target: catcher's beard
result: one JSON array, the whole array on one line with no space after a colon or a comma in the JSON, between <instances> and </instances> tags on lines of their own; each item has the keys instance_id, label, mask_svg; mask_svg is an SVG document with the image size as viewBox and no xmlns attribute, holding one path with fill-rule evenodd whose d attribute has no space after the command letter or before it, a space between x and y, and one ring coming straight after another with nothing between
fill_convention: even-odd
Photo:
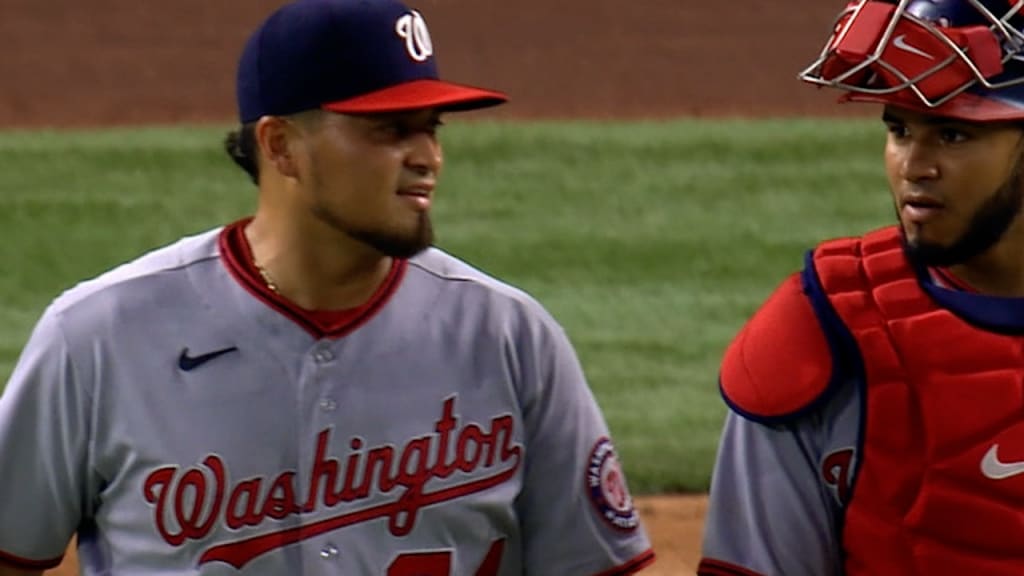
<instances>
[{"instance_id":1,"label":"catcher's beard","mask_svg":"<svg viewBox=\"0 0 1024 576\"><path fill-rule=\"evenodd\" d=\"M907 241L907 257L921 265L932 267L946 267L966 262L983 253L999 242L1014 221L1020 214L1024 205L1024 170L1019 158L1010 176L991 196L982 203L971 218L964 233L951 244L946 246L933 242ZM900 211L897 206L897 218Z\"/></svg>"}]
</instances>

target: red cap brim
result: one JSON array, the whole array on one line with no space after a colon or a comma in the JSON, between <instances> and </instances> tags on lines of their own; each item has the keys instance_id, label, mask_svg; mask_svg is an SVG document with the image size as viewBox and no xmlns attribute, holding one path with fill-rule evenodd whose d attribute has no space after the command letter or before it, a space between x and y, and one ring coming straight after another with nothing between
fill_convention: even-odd
<instances>
[{"instance_id":1,"label":"red cap brim","mask_svg":"<svg viewBox=\"0 0 1024 576\"><path fill-rule=\"evenodd\" d=\"M394 112L427 108L436 108L448 111L465 111L499 105L507 101L508 97L504 93L470 86L451 83L438 80L423 79L401 84L346 100L323 104L322 109L334 112L351 114L385 112Z\"/></svg>"},{"instance_id":2,"label":"red cap brim","mask_svg":"<svg viewBox=\"0 0 1024 576\"><path fill-rule=\"evenodd\" d=\"M987 98L967 92L958 95L938 107L929 107L918 98L907 91L902 91L898 93L882 95L862 93L847 93L840 97L839 102L863 102L890 105L931 115L975 122L989 122L1018 121L1024 118L1024 108L992 98Z\"/></svg>"}]
</instances>

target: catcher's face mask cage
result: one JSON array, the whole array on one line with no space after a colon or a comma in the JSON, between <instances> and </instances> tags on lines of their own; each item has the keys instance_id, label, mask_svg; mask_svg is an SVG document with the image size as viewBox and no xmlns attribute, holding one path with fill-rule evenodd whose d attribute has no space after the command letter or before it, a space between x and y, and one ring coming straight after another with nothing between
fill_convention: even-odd
<instances>
[{"instance_id":1,"label":"catcher's face mask cage","mask_svg":"<svg viewBox=\"0 0 1024 576\"><path fill-rule=\"evenodd\" d=\"M1024 22L1024 0L854 0L839 14L830 37L817 60L799 75L803 81L848 90L847 99L900 104L934 113L980 121L1024 118L1024 32L1019 28Z\"/></svg>"}]
</instances>

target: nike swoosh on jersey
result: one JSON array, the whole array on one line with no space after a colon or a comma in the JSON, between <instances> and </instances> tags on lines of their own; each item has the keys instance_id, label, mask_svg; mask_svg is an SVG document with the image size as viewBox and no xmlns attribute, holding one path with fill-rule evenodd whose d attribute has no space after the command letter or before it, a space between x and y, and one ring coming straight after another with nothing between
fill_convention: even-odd
<instances>
[{"instance_id":1,"label":"nike swoosh on jersey","mask_svg":"<svg viewBox=\"0 0 1024 576\"><path fill-rule=\"evenodd\" d=\"M930 54L921 49L907 43L906 40L906 36L901 34L893 39L893 45L897 48L906 52L911 53L931 60L936 59Z\"/></svg>"},{"instance_id":2,"label":"nike swoosh on jersey","mask_svg":"<svg viewBox=\"0 0 1024 576\"><path fill-rule=\"evenodd\" d=\"M195 356L189 356L189 348L183 349L178 359L178 367L184 371L191 371L208 362L222 355L239 350L234 346Z\"/></svg>"},{"instance_id":3,"label":"nike swoosh on jersey","mask_svg":"<svg viewBox=\"0 0 1024 576\"><path fill-rule=\"evenodd\" d=\"M999 480L1009 478L1024 473L1024 461L1008 463L1000 461L997 454L998 448L998 444L994 444L983 457L981 464L982 473L988 478L995 480Z\"/></svg>"}]
</instances>

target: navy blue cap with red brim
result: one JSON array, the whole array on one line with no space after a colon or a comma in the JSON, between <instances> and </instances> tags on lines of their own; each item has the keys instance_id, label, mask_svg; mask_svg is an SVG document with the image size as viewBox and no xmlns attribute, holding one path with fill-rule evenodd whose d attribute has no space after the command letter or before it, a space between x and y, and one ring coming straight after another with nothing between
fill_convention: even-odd
<instances>
[{"instance_id":1,"label":"navy blue cap with red brim","mask_svg":"<svg viewBox=\"0 0 1024 576\"><path fill-rule=\"evenodd\" d=\"M423 15L396 0L297 0L278 9L249 38L239 62L237 81L237 96L240 122L249 123L267 115L286 115L314 109L354 114L434 108L449 111L469 110L497 105L508 101L503 92L441 80L439 76L431 39Z\"/></svg>"}]
</instances>

